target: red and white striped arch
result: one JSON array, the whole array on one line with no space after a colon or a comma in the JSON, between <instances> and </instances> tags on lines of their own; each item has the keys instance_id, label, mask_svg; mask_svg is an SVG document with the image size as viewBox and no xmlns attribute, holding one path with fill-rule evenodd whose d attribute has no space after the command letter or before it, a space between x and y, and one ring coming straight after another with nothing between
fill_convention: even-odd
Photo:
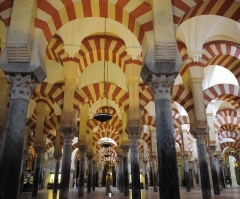
<instances>
[{"instance_id":1,"label":"red and white striped arch","mask_svg":"<svg viewBox=\"0 0 240 199\"><path fill-rule=\"evenodd\" d=\"M188 113L193 110L194 107L193 98L192 94L186 90L184 86L180 85L177 86L175 85L174 84L171 97L173 101L175 101L179 103L186 111Z\"/></svg>"},{"instance_id":2,"label":"red and white striped arch","mask_svg":"<svg viewBox=\"0 0 240 199\"><path fill-rule=\"evenodd\" d=\"M236 157L235 158L238 162L239 158L239 157L237 153L235 152L227 152L229 153L225 153L224 156L226 158L228 158L230 156Z\"/></svg>"},{"instance_id":3,"label":"red and white striped arch","mask_svg":"<svg viewBox=\"0 0 240 199\"><path fill-rule=\"evenodd\" d=\"M128 99L128 92L127 92L121 88L114 84L108 83L95 83L90 85L89 85L82 88L78 90L74 93L74 98L73 105L74 103L74 108L78 110L82 107L81 106L87 103L90 105L98 100L102 97L102 91L104 90L104 86L105 86L106 96L107 98L112 100L116 102L119 106L124 108L124 110L127 110L129 108Z\"/></svg>"},{"instance_id":4,"label":"red and white striped arch","mask_svg":"<svg viewBox=\"0 0 240 199\"><path fill-rule=\"evenodd\" d=\"M240 152L240 144L235 142L225 142L221 144L221 147L223 151L226 147L230 147L234 149L238 152Z\"/></svg>"},{"instance_id":5,"label":"red and white striped arch","mask_svg":"<svg viewBox=\"0 0 240 199\"><path fill-rule=\"evenodd\" d=\"M239 13L240 9L240 3L236 0L229 1L223 0L187 0L189 1L181 0L174 0L172 1L173 5L173 9L174 15L173 17L174 23L179 25L188 19L189 19L196 16L205 15L216 15L225 17L234 20L238 22L240 21L240 17Z\"/></svg>"},{"instance_id":6,"label":"red and white striped arch","mask_svg":"<svg viewBox=\"0 0 240 199\"><path fill-rule=\"evenodd\" d=\"M237 117L237 113L236 110L228 108L223 108L225 109L218 110L216 114L217 117L223 117L228 116Z\"/></svg>"},{"instance_id":7,"label":"red and white striped arch","mask_svg":"<svg viewBox=\"0 0 240 199\"><path fill-rule=\"evenodd\" d=\"M182 145L183 144L183 140L181 135L175 132L174 131L174 136L176 143L177 141L179 145Z\"/></svg>"},{"instance_id":8,"label":"red and white striped arch","mask_svg":"<svg viewBox=\"0 0 240 199\"><path fill-rule=\"evenodd\" d=\"M228 125L230 124L225 124L227 125L222 125L219 131L219 133L223 132L224 131L235 132L233 131L240 130L240 126L235 124L234 125L232 124Z\"/></svg>"},{"instance_id":9,"label":"red and white striped arch","mask_svg":"<svg viewBox=\"0 0 240 199\"><path fill-rule=\"evenodd\" d=\"M105 60L113 63L120 67L123 71L125 73L126 68L127 64L131 64L132 63L137 65L142 66L142 58L138 56L138 60L132 60L131 56L126 53L125 49L127 48L122 40L114 37L108 36L107 37L100 35L102 36L96 36L85 38L82 42L80 47L81 49L76 53L74 58L70 58L67 53L64 52L62 39L58 36L54 36L49 43L46 51L47 59L56 61L62 65L65 62L71 61L76 62L79 66L80 73L82 73L86 67L93 63L101 60ZM105 58L104 55L104 49L106 49L105 52ZM106 47L105 44L105 39L106 41Z\"/></svg>"},{"instance_id":10,"label":"red and white striped arch","mask_svg":"<svg viewBox=\"0 0 240 199\"><path fill-rule=\"evenodd\" d=\"M81 1L75 1L75 3L71 0L52 1L50 2L46 0L39 0L37 4L37 16L35 19L35 27L41 29L47 41L49 42L53 35L65 24L73 20L88 17L97 17L108 18L113 20L122 24L132 32L141 44L144 38L145 32L153 30L153 20L151 12L151 5L145 1L137 1L121 0L113 1L109 2L104 0L94 1L87 0Z\"/></svg>"},{"instance_id":11,"label":"red and white striped arch","mask_svg":"<svg viewBox=\"0 0 240 199\"><path fill-rule=\"evenodd\" d=\"M51 99L57 103L60 107L61 108L63 108L63 100L64 94L62 90L58 87L52 84L46 82L42 82L42 83L38 85L36 89L32 91L32 95L31 99L35 100L41 98L46 98L44 97Z\"/></svg>"},{"instance_id":12,"label":"red and white striped arch","mask_svg":"<svg viewBox=\"0 0 240 199\"><path fill-rule=\"evenodd\" d=\"M224 100L227 99L227 100L232 102L232 105L237 111L240 107L240 90L239 86L234 85L230 84L220 84L207 88L209 89L204 90L204 100L206 107L207 107L210 102L214 99L220 99Z\"/></svg>"},{"instance_id":13,"label":"red and white striped arch","mask_svg":"<svg viewBox=\"0 0 240 199\"><path fill-rule=\"evenodd\" d=\"M140 136L140 140L141 139L146 142L149 149L151 148L151 138L150 134L146 133L147 132L142 131Z\"/></svg>"},{"instance_id":14,"label":"red and white striped arch","mask_svg":"<svg viewBox=\"0 0 240 199\"><path fill-rule=\"evenodd\" d=\"M149 125L155 127L156 125L156 118L152 116L149 116L147 110L145 109L143 109L142 116L142 121L143 125Z\"/></svg>"},{"instance_id":15,"label":"red and white striped arch","mask_svg":"<svg viewBox=\"0 0 240 199\"><path fill-rule=\"evenodd\" d=\"M2 20L6 27L8 27L10 25L12 10L13 4L13 0L1 0L0 3L0 15L2 19Z\"/></svg>"},{"instance_id":16,"label":"red and white striped arch","mask_svg":"<svg viewBox=\"0 0 240 199\"><path fill-rule=\"evenodd\" d=\"M221 126L226 124L233 125L237 125L237 127L240 123L240 118L228 116L224 116L226 117L217 118L219 119L215 120L214 125L215 131L218 131L221 127Z\"/></svg>"},{"instance_id":17,"label":"red and white striped arch","mask_svg":"<svg viewBox=\"0 0 240 199\"><path fill-rule=\"evenodd\" d=\"M218 136L219 141L222 142L224 138L231 138L235 140L237 140L238 139L239 141L238 134L239 133L233 132L225 131L220 134Z\"/></svg>"},{"instance_id":18,"label":"red and white striped arch","mask_svg":"<svg viewBox=\"0 0 240 199\"><path fill-rule=\"evenodd\" d=\"M26 124L27 127L33 132L35 132L36 124L36 120L32 118L28 118Z\"/></svg>"},{"instance_id":19,"label":"red and white striped arch","mask_svg":"<svg viewBox=\"0 0 240 199\"><path fill-rule=\"evenodd\" d=\"M173 124L175 129L182 125L183 124L190 124L190 121L188 116L179 116L179 117L174 120L173 119Z\"/></svg>"},{"instance_id":20,"label":"red and white striped arch","mask_svg":"<svg viewBox=\"0 0 240 199\"><path fill-rule=\"evenodd\" d=\"M139 85L139 93L140 105L140 109L144 109L145 106L151 101L153 101L153 95L152 91L147 84L143 83Z\"/></svg>"}]
</instances>

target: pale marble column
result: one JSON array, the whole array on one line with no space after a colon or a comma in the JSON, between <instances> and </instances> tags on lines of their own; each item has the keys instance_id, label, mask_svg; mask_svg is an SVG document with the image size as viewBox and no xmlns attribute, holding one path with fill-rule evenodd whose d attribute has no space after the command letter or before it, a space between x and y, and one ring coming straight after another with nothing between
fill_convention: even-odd
<instances>
[{"instance_id":1,"label":"pale marble column","mask_svg":"<svg viewBox=\"0 0 240 199\"><path fill-rule=\"evenodd\" d=\"M236 179L236 177L234 163L235 158L233 156L229 156L229 163L231 178L232 184L232 188L237 188L238 186Z\"/></svg>"},{"instance_id":2,"label":"pale marble column","mask_svg":"<svg viewBox=\"0 0 240 199\"><path fill-rule=\"evenodd\" d=\"M199 190L200 188L199 180L198 169L198 160L194 160L194 173L196 184L196 189Z\"/></svg>"},{"instance_id":3,"label":"pale marble column","mask_svg":"<svg viewBox=\"0 0 240 199\"><path fill-rule=\"evenodd\" d=\"M129 178L128 163L129 147L130 146L121 146L122 152L123 159L122 157L123 165L123 188L124 196L129 196Z\"/></svg>"},{"instance_id":4,"label":"pale marble column","mask_svg":"<svg viewBox=\"0 0 240 199\"><path fill-rule=\"evenodd\" d=\"M18 73L7 75L7 79L11 86L10 94L11 94L9 106L5 128L4 137L2 147L0 154L0 171L1 175L0 182L0 199L16 199L18 194L19 184L19 179L21 167L23 146L23 141L25 130L27 112L29 100L31 94L31 90L35 87L35 78L33 78L32 74L23 74Z\"/></svg>"},{"instance_id":5,"label":"pale marble column","mask_svg":"<svg viewBox=\"0 0 240 199\"><path fill-rule=\"evenodd\" d=\"M222 176L220 170L219 159L219 155L215 156L215 165L217 173L219 185L219 190L222 191L223 191L223 186L222 181L223 183L222 178Z\"/></svg>"},{"instance_id":6,"label":"pale marble column","mask_svg":"<svg viewBox=\"0 0 240 199\"><path fill-rule=\"evenodd\" d=\"M84 195L84 188L85 172L84 174L85 170L85 158L86 150L87 150L86 146L79 146L79 153L80 157L79 166L79 175L78 190L78 197L83 197Z\"/></svg>"}]
</instances>

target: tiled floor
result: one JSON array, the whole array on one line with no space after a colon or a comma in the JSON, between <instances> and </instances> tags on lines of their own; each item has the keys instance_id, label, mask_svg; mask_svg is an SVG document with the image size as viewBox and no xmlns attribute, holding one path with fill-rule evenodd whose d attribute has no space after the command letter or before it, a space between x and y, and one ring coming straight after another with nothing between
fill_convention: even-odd
<instances>
[{"instance_id":1,"label":"tiled floor","mask_svg":"<svg viewBox=\"0 0 240 199\"><path fill-rule=\"evenodd\" d=\"M238 189L234 189L230 190L224 189L219 196L214 196L212 192L212 199L240 199L240 188ZM109 199L109 198L105 193L105 188L96 188L96 190L91 192L92 193L87 193L85 189L85 191L83 199ZM193 190L192 191L187 193L185 189L180 189L180 191L181 199L203 199L202 197L202 193L201 191ZM58 193L53 195L52 190L42 190L38 192L38 196L33 198L36 199L59 199L59 191ZM142 190L142 199L155 199L159 198L159 193L153 192L153 188L149 188L149 190ZM114 194L111 199L127 199L127 198L131 199L131 189L130 192L130 196L126 197L115 188L113 188L113 192ZM70 189L69 195L69 199L76 199L78 198L77 193L77 189ZM18 199L31 199L31 193L20 193Z\"/></svg>"}]
</instances>

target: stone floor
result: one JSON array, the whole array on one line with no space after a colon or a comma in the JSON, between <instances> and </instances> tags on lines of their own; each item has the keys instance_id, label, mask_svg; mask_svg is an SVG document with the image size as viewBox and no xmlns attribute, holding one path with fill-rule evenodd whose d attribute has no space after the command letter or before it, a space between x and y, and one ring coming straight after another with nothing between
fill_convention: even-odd
<instances>
[{"instance_id":1,"label":"stone floor","mask_svg":"<svg viewBox=\"0 0 240 199\"><path fill-rule=\"evenodd\" d=\"M212 199L240 199L240 188L236 189L230 189L232 190L225 189L221 191L221 195L217 196L214 196L212 191ZM109 199L109 198L105 193L105 188L96 188L96 190L90 193L87 193L85 189L85 191L83 199ZM202 199L202 195L201 191L193 190L192 191L187 193L186 190L181 188L180 191L181 199ZM36 199L59 199L59 191L58 193L53 195L52 190L42 190L38 192L38 196L33 198ZM153 189L150 187L147 191L142 189L142 199L146 199L155 198L153 199L159 198L159 193L153 192ZM114 195L112 195L112 199L127 199L127 198L131 199L131 189L130 192L130 196L128 197L123 196L123 193L121 193L115 188L113 188L113 191ZM72 188L74 189L70 189L69 195L69 199L76 199L78 198L77 193L77 189ZM18 199L31 199L31 193L23 193L19 194Z\"/></svg>"}]
</instances>

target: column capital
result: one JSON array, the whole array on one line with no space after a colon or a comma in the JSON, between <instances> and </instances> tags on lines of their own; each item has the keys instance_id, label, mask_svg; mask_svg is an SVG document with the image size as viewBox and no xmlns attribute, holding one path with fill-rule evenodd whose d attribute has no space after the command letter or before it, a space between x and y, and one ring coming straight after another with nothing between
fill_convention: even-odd
<instances>
[{"instance_id":1,"label":"column capital","mask_svg":"<svg viewBox=\"0 0 240 199\"><path fill-rule=\"evenodd\" d=\"M150 159L151 162L156 161L157 157L156 155L152 155L151 154Z\"/></svg>"},{"instance_id":2,"label":"column capital","mask_svg":"<svg viewBox=\"0 0 240 199\"><path fill-rule=\"evenodd\" d=\"M93 153L87 153L86 155L87 159L91 161L93 159L94 155Z\"/></svg>"},{"instance_id":3,"label":"column capital","mask_svg":"<svg viewBox=\"0 0 240 199\"><path fill-rule=\"evenodd\" d=\"M151 74L151 78L150 76L148 84L150 88L153 92L154 98L154 100L161 99L170 99L171 91L172 86L175 80L174 81L174 76L170 76L168 77L165 75L163 75Z\"/></svg>"},{"instance_id":4,"label":"column capital","mask_svg":"<svg viewBox=\"0 0 240 199\"><path fill-rule=\"evenodd\" d=\"M209 154L210 155L214 155L214 153L216 149L216 147L214 146L208 146L207 149L209 150L207 150Z\"/></svg>"},{"instance_id":5,"label":"column capital","mask_svg":"<svg viewBox=\"0 0 240 199\"><path fill-rule=\"evenodd\" d=\"M124 157L128 156L129 152L129 146L128 145L124 145L119 147L122 149L122 153L123 157Z\"/></svg>"},{"instance_id":6,"label":"column capital","mask_svg":"<svg viewBox=\"0 0 240 199\"><path fill-rule=\"evenodd\" d=\"M183 154L182 156L184 160L184 161L188 161L189 157L189 154Z\"/></svg>"},{"instance_id":7,"label":"column capital","mask_svg":"<svg viewBox=\"0 0 240 199\"><path fill-rule=\"evenodd\" d=\"M53 153L55 154L53 155L57 163L58 162L61 160L62 156L63 155L58 153L58 154Z\"/></svg>"},{"instance_id":8,"label":"column capital","mask_svg":"<svg viewBox=\"0 0 240 199\"><path fill-rule=\"evenodd\" d=\"M75 134L69 131L70 132L62 132L62 136L64 141L64 145L70 145L71 144L72 146L72 141L75 136Z\"/></svg>"},{"instance_id":9,"label":"column capital","mask_svg":"<svg viewBox=\"0 0 240 199\"><path fill-rule=\"evenodd\" d=\"M44 148L41 146L34 146L34 149L37 155L40 155L44 153Z\"/></svg>"},{"instance_id":10,"label":"column capital","mask_svg":"<svg viewBox=\"0 0 240 199\"><path fill-rule=\"evenodd\" d=\"M85 155L87 151L87 146L85 145L80 145L78 146L79 152L80 155Z\"/></svg>"},{"instance_id":11,"label":"column capital","mask_svg":"<svg viewBox=\"0 0 240 199\"><path fill-rule=\"evenodd\" d=\"M6 75L7 81L10 85L11 84L10 92L11 96L11 99L24 99L29 100L31 93L32 90L36 88L37 84L36 78L29 73L29 74L16 73L14 74L8 74Z\"/></svg>"}]
</instances>

